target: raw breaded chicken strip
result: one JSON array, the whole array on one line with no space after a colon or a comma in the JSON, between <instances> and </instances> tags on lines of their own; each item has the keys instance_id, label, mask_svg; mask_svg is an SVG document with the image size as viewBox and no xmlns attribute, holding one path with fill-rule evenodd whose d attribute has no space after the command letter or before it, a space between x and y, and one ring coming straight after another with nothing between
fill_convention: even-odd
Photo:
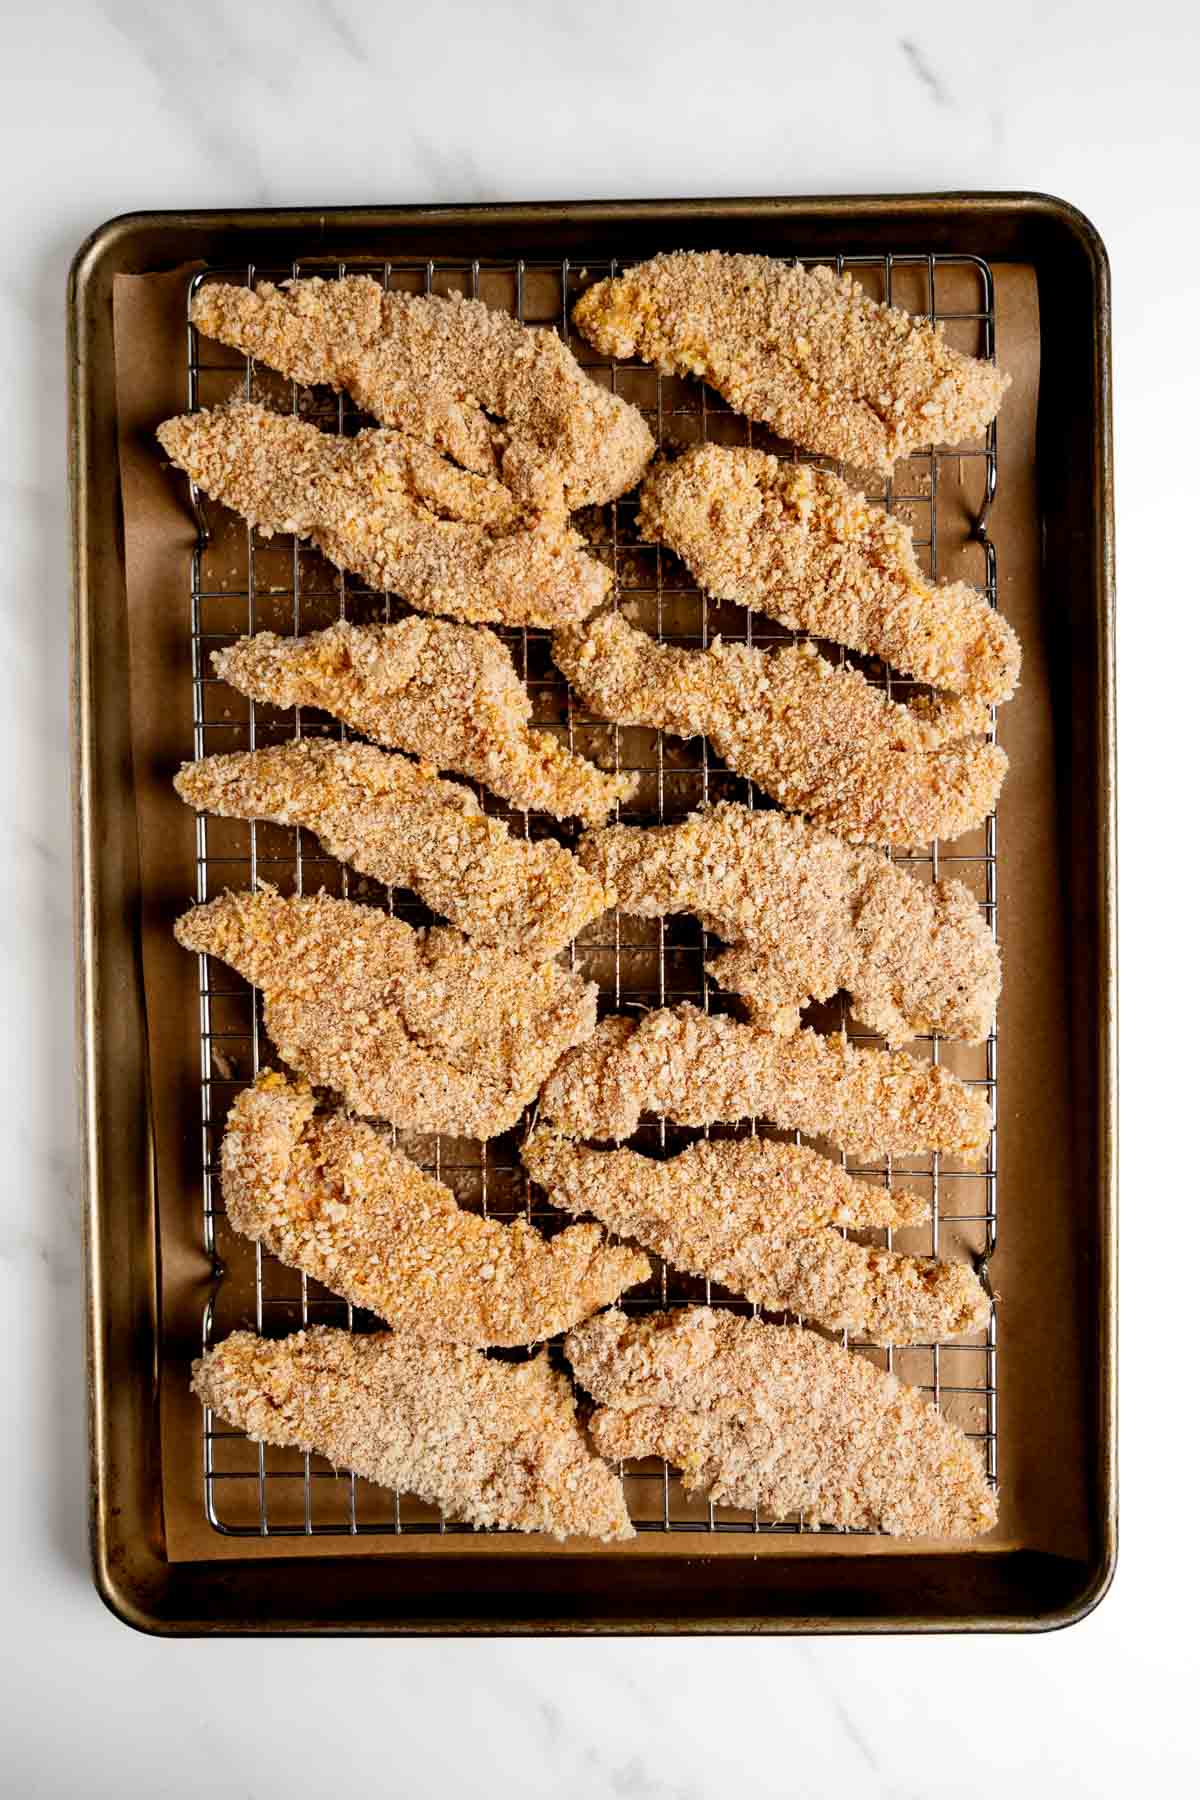
<instances>
[{"instance_id":1,"label":"raw breaded chicken strip","mask_svg":"<svg viewBox=\"0 0 1200 1800\"><path fill-rule=\"evenodd\" d=\"M704 651L659 644L615 612L555 632L551 645L555 661L591 712L615 722L655 727L686 737L704 734L732 770L749 778L779 802L850 840L907 847L955 837L978 824L992 811L1007 768L1007 756L997 745L981 741L988 722L983 704L962 699L927 705L898 705L851 668L835 669L807 643L766 651L717 639Z\"/></svg>"},{"instance_id":2,"label":"raw breaded chicken strip","mask_svg":"<svg viewBox=\"0 0 1200 1800\"><path fill-rule=\"evenodd\" d=\"M689 910L732 947L705 965L716 980L746 998L754 1022L778 1031L794 1030L801 1009L845 989L861 1024L897 1044L925 1031L978 1043L988 1036L1001 986L999 950L974 895L957 880L925 885L874 848L852 845L792 814L723 802L674 825L642 829L617 824L585 834L578 856L610 893L618 909L642 918Z\"/></svg>"},{"instance_id":3,"label":"raw breaded chicken strip","mask_svg":"<svg viewBox=\"0 0 1200 1800\"><path fill-rule=\"evenodd\" d=\"M929 1206L918 1194L850 1176L840 1165L807 1146L756 1136L737 1139L699 1139L668 1159L661 1161L630 1150L594 1151L544 1125L534 1127L521 1151L528 1172L564 1210L641 1219L646 1209L657 1223L651 1228L693 1235L709 1230L708 1211L727 1209L729 1226L747 1240L769 1210L772 1231L807 1235L829 1226L859 1230L918 1226L929 1217ZM637 1229L612 1225L621 1235L638 1236ZM676 1261L673 1250L658 1253Z\"/></svg>"},{"instance_id":4,"label":"raw breaded chicken strip","mask_svg":"<svg viewBox=\"0 0 1200 1800\"><path fill-rule=\"evenodd\" d=\"M274 1342L245 1331L235 1333L193 1364L193 1390L205 1406L257 1442L319 1454L341 1468L440 1508L448 1519L549 1535L623 1539L634 1535L618 1478L592 1453L578 1420L568 1378L551 1370L546 1352L521 1364L496 1361L467 1346L425 1345L393 1332L363 1335L328 1327L311 1328Z\"/></svg>"},{"instance_id":5,"label":"raw breaded chicken strip","mask_svg":"<svg viewBox=\"0 0 1200 1800\"><path fill-rule=\"evenodd\" d=\"M620 1141L634 1134L642 1113L660 1114L681 1125L702 1126L758 1116L780 1127L831 1139L839 1148L867 1158L942 1150L972 1161L981 1156L991 1129L986 1094L971 1089L945 1067L916 1061L904 1053L858 1049L842 1036L827 1037L805 1029L786 1037L685 1005L646 1012L637 1020L616 1014L604 1018L588 1041L566 1053L542 1089L538 1118L565 1136Z\"/></svg>"},{"instance_id":6,"label":"raw breaded chicken strip","mask_svg":"<svg viewBox=\"0 0 1200 1800\"><path fill-rule=\"evenodd\" d=\"M490 1138L512 1127L562 1053L585 1039L596 1021L596 988L553 962L536 965L500 950L475 945L450 928L413 929L382 911L324 895L287 899L269 890L231 893L192 909L176 923L175 936L188 949L218 956L264 993L264 1025L284 1060L310 1080L338 1091L352 1110L409 1129Z\"/></svg>"},{"instance_id":7,"label":"raw breaded chicken strip","mask_svg":"<svg viewBox=\"0 0 1200 1800\"><path fill-rule=\"evenodd\" d=\"M834 474L748 449L703 445L653 469L642 488L639 526L642 537L670 547L709 593L766 614L788 626L883 659L923 683L993 704L1010 699L1020 673L1020 646L1015 634L977 589L964 582L932 584L917 563L911 527L866 500Z\"/></svg>"},{"instance_id":8,"label":"raw breaded chicken strip","mask_svg":"<svg viewBox=\"0 0 1200 1800\"><path fill-rule=\"evenodd\" d=\"M299 383L325 383L347 392L361 409L442 452L474 473L500 478L523 503L572 508L611 500L636 485L653 451L653 439L639 411L591 381L553 330L525 328L510 315L474 300L387 292L370 277L352 276L337 280L303 279L248 288L216 283L201 285L192 302L191 321L204 335L248 353Z\"/></svg>"},{"instance_id":9,"label":"raw breaded chicken strip","mask_svg":"<svg viewBox=\"0 0 1200 1800\"><path fill-rule=\"evenodd\" d=\"M486 816L474 794L462 785L440 779L429 766L366 744L310 738L247 752L211 756L184 766L174 779L177 791L193 807L226 817L268 820L313 831L329 854L385 884L409 889L469 936L540 962L557 954L607 905L604 888L567 849L548 839L534 842L514 837L500 820Z\"/></svg>"},{"instance_id":10,"label":"raw breaded chicken strip","mask_svg":"<svg viewBox=\"0 0 1200 1800\"><path fill-rule=\"evenodd\" d=\"M362 576L377 589L395 591L416 609L464 620L545 626L583 617L603 599L612 580L562 514L524 515L502 483L463 471L426 445L393 430L370 430L351 438L337 437L295 417L240 400L225 407L174 417L159 426L157 437L172 460L203 492L233 509L265 535L291 532L313 543L337 566Z\"/></svg>"},{"instance_id":11,"label":"raw breaded chicken strip","mask_svg":"<svg viewBox=\"0 0 1200 1800\"><path fill-rule=\"evenodd\" d=\"M905 1344L948 1338L986 1325L990 1304L969 1267L848 1242L820 1218L855 1227L917 1223L929 1210L915 1195L889 1192L845 1174L837 1165L806 1148L754 1138L698 1142L664 1162L630 1151L596 1151L539 1127L522 1147L524 1165L555 1205L572 1214L590 1213L617 1234L650 1248L676 1268L715 1281L771 1311L790 1311L871 1342Z\"/></svg>"},{"instance_id":12,"label":"raw breaded chicken strip","mask_svg":"<svg viewBox=\"0 0 1200 1800\"><path fill-rule=\"evenodd\" d=\"M574 307L574 325L604 354L616 357L640 356L666 374L693 374L713 386L734 408L808 449L890 475L895 461L924 446L957 443L981 433L994 418L1011 378L995 367L950 348L939 325L869 299L859 284L824 267L807 270L763 256L685 252L658 256L617 278L596 283Z\"/></svg>"},{"instance_id":13,"label":"raw breaded chicken strip","mask_svg":"<svg viewBox=\"0 0 1200 1800\"><path fill-rule=\"evenodd\" d=\"M514 807L598 822L631 793L636 777L607 774L557 741L550 733L528 730L533 704L502 642L490 631L438 620L407 619L392 625L355 626L343 621L307 637L283 638L265 631L212 654L216 673L250 698L279 707L317 707L326 710L366 736L417 755L436 769L454 771L483 783Z\"/></svg>"},{"instance_id":14,"label":"raw breaded chicken strip","mask_svg":"<svg viewBox=\"0 0 1200 1800\"><path fill-rule=\"evenodd\" d=\"M976 1447L917 1392L866 1359L797 1326L782 1326L701 1307L633 1319L609 1310L570 1333L565 1348L578 1379L603 1406L590 1420L591 1440L609 1457L662 1456L680 1468L688 1491L777 1519L799 1511L810 1521L912 1537L971 1537L990 1530L997 1520L997 1505Z\"/></svg>"},{"instance_id":15,"label":"raw breaded chicken strip","mask_svg":"<svg viewBox=\"0 0 1200 1800\"><path fill-rule=\"evenodd\" d=\"M599 1226L572 1227L548 1241L522 1219L506 1225L462 1209L449 1189L408 1159L378 1129L341 1111L316 1117L317 1100L308 1086L271 1071L238 1097L230 1113L221 1150L221 1192L232 1227L263 1245L288 1266L296 1268L415 1339L485 1346L525 1345L545 1339L577 1323L650 1275L649 1260L635 1251L605 1246Z\"/></svg>"}]
</instances>

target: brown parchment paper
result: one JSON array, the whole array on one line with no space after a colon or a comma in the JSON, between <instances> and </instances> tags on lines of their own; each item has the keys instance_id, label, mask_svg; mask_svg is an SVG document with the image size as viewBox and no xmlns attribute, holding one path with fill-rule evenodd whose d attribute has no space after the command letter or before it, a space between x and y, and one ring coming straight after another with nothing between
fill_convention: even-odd
<instances>
[{"instance_id":1,"label":"brown parchment paper","mask_svg":"<svg viewBox=\"0 0 1200 1800\"><path fill-rule=\"evenodd\" d=\"M1040 591L1034 448L1039 352L1036 283L1031 269L995 267L999 360L1015 377L1000 422L1000 483L989 529L997 548L1001 607L1023 637L1024 662L1021 691L1001 713L1000 736L1013 761L999 811L999 922L1006 966L999 1026L999 1228L991 1279L1002 1299L998 1327L1000 1524L978 1553L1026 1547L1084 1555L1081 1335L1068 1193L1071 1126L1066 1085L1071 1029L1062 951L1066 922L1059 856L1060 810L1055 789L1054 722L1043 620L1054 599ZM212 1277L202 1238L197 980L194 960L173 943L171 924L193 899L195 831L192 813L174 796L170 776L193 751L189 577L195 530L183 483L168 469L152 435L161 419L186 407L185 317L190 268L159 275L116 277L114 296L121 489L131 670L135 799L139 837L143 963L149 1039L161 1282L161 1437L167 1551L171 1560L320 1555L555 1554L553 1544L512 1534L349 1538L240 1538L216 1533L203 1514L199 1410L187 1387ZM629 1545L591 1547L597 1555L904 1555L906 1545L882 1537L783 1535L651 1536ZM982 579L977 549L944 551L939 574ZM957 501L943 486L938 506L945 528ZM968 465L960 510L970 511Z\"/></svg>"}]
</instances>

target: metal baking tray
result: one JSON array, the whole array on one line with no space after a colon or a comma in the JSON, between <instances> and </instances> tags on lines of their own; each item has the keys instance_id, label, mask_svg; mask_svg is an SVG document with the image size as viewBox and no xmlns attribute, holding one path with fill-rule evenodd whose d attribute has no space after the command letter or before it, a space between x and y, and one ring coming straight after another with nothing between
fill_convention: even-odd
<instances>
[{"instance_id":1,"label":"metal baking tray","mask_svg":"<svg viewBox=\"0 0 1200 1800\"><path fill-rule=\"evenodd\" d=\"M95 1569L100 1594L128 1622L159 1631L747 1631L1036 1628L1065 1623L1087 1612L1107 1587L1115 1557L1112 600L1107 261L1094 231L1062 202L1019 195L129 216L101 228L77 255L70 288L71 456L75 553L81 1047ZM882 296L970 325L984 354L995 345L994 265L1026 264L1036 273L1040 340L1037 520L1043 552L1038 594L1055 597L1045 628L1049 705L1072 729L1057 734L1052 776L1070 969L1035 1033L1038 1056L1060 1055L1071 1069L1058 1123L1070 1144L1069 1173L1031 1219L1015 1212L1008 1279L1067 1250L1087 1280L1062 1343L1011 1346L1022 1359L1052 1349L1060 1405L1078 1422L1077 1454L1056 1473L1069 1512L1087 1522L1065 1550L1022 1543L937 1554L826 1533L686 1504L673 1477L637 1475L629 1483L637 1554L559 1549L514 1557L502 1536L465 1544L427 1515L322 1472L318 1506L310 1461L272 1471L261 1455L221 1465L222 1430L206 1420L202 1467L212 1555L180 1562L167 1556L157 1389L163 1358L190 1352L161 1308L162 1222L156 1204L137 917L142 900L129 781L130 694L115 448L112 278L195 262L229 277L370 267L398 285L455 285L566 329L568 293L587 274L679 246L737 248L848 264ZM928 1347L898 1368L976 1431L992 1477L1004 1476L1000 1426L1022 1443L1020 1392L1005 1406L994 1320L982 1345ZM611 1000L706 999L701 934L654 931L623 945L617 932L579 951ZM211 1187L221 1089L235 1049L244 1073L260 1054L255 1015L222 1032L237 1007L216 972L201 972L200 1059L205 1250L219 1259L220 1210ZM257 608L284 605L306 627L302 580L256 579L252 544L234 584L244 620L206 571L203 520L188 594L195 665L203 668L209 597L225 631L271 622ZM637 816L675 817L706 798L741 791L700 746L680 758L632 733L646 794ZM745 423L648 373L615 375L665 437L745 439ZM619 583L667 627L707 630L612 507L610 552ZM256 1253L239 1316L235 1278L205 1308L205 1330L271 1315L275 1325L335 1316L267 1283ZM1021 1205L998 1180L995 1142L985 1171L941 1207L984 1258L995 1252L999 1213ZM933 572L947 526L939 518L939 453L879 496L911 516ZM985 519L1002 464L994 430L979 448L979 504L963 526L983 554L978 579L995 601L1002 577ZM974 841L930 869L970 877L994 922L1000 885L995 821ZM499 1211L517 1202L507 1156L476 1158L440 1171ZM243 885L262 859L254 830L235 856L213 855L201 825L194 885ZM519 668L556 698L538 633L512 633ZM202 682L195 682L197 753L245 741L207 715ZM308 1539L305 1557L229 1555L229 1539ZM190 403L204 403L206 369L181 319ZM971 1074L1003 1105L994 1035ZM664 1271L650 1304L705 1298ZM955 1178L934 1159L925 1173L937 1208ZM1029 1045L1005 1045L1020 1055L1016 1110L1031 1079ZM1021 981L1022 960L1007 938L1009 985ZM305 851L297 838L294 876L304 883ZM557 713L570 736L577 722L567 704ZM343 582L338 607L356 616Z\"/></svg>"}]
</instances>

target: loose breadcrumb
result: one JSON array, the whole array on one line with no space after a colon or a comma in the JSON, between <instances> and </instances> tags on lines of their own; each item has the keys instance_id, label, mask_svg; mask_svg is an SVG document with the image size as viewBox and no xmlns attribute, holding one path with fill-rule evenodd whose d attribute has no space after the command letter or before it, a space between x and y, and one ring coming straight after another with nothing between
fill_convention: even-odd
<instances>
[{"instance_id":1,"label":"loose breadcrumb","mask_svg":"<svg viewBox=\"0 0 1200 1800\"><path fill-rule=\"evenodd\" d=\"M285 1061L305 1076L340 1093L352 1110L410 1129L490 1138L512 1127L562 1053L585 1039L596 1023L596 987L552 962L537 965L502 951L476 945L447 927L417 931L379 910L322 895L290 898L265 890L228 894L188 912L176 924L175 935L186 948L219 956L264 993L263 1023Z\"/></svg>"},{"instance_id":2,"label":"loose breadcrumb","mask_svg":"<svg viewBox=\"0 0 1200 1800\"><path fill-rule=\"evenodd\" d=\"M548 838L537 843L513 837L502 821L485 815L475 795L462 785L439 778L431 767L365 744L308 738L249 752L217 755L184 765L175 778L176 789L191 806L227 817L268 820L313 831L329 854L384 883L408 889L475 939L541 961L559 953L608 903L603 885L566 849Z\"/></svg>"},{"instance_id":3,"label":"loose breadcrumb","mask_svg":"<svg viewBox=\"0 0 1200 1800\"><path fill-rule=\"evenodd\" d=\"M192 303L192 323L206 336L244 351L300 383L322 382L349 393L359 407L453 458L469 471L502 479L520 500L540 506L577 507L612 500L636 484L653 451L653 438L639 411L590 380L553 330L525 327L508 314L471 299L387 292L370 277L352 276L337 280L301 279L282 284L260 283L254 290L217 283L202 284Z\"/></svg>"},{"instance_id":4,"label":"loose breadcrumb","mask_svg":"<svg viewBox=\"0 0 1200 1800\"><path fill-rule=\"evenodd\" d=\"M583 836L578 858L597 876L622 911L645 918L688 910L732 947L706 965L722 985L746 997L753 1021L780 1032L794 1030L804 1006L846 990L859 1021L895 1044L927 1031L975 1043L987 1038L1000 990L999 948L972 893L957 880L924 885L876 849L848 844L797 815L722 802L675 825L642 829L614 824Z\"/></svg>"},{"instance_id":5,"label":"loose breadcrumb","mask_svg":"<svg viewBox=\"0 0 1200 1800\"><path fill-rule=\"evenodd\" d=\"M485 629L429 619L407 619L392 625L355 626L343 621L307 637L283 638L265 631L212 654L216 674L250 697L280 707L320 707L380 743L412 752L436 768L454 771L483 783L514 807L598 822L632 792L636 777L608 774L566 748L552 734L528 730L533 704L501 640Z\"/></svg>"},{"instance_id":6,"label":"loose breadcrumb","mask_svg":"<svg viewBox=\"0 0 1200 1800\"><path fill-rule=\"evenodd\" d=\"M238 512L265 535L291 532L312 542L337 566L360 575L378 589L395 591L418 610L464 619L546 627L584 616L600 603L611 584L610 572L591 556L563 514L524 515L502 483L458 469L436 451L394 430L369 430L349 439L332 435L295 416L280 414L250 402L167 419L156 434L171 459L203 492Z\"/></svg>"},{"instance_id":7,"label":"loose breadcrumb","mask_svg":"<svg viewBox=\"0 0 1200 1800\"><path fill-rule=\"evenodd\" d=\"M528 1345L566 1330L651 1275L650 1262L636 1251L605 1246L599 1226L573 1226L548 1241L522 1219L506 1225L460 1208L451 1190L412 1163L376 1128L341 1111L316 1117L317 1101L310 1088L270 1071L239 1096L230 1113L221 1151L221 1192L230 1225L325 1286L417 1340L488 1346Z\"/></svg>"},{"instance_id":8,"label":"loose breadcrumb","mask_svg":"<svg viewBox=\"0 0 1200 1800\"><path fill-rule=\"evenodd\" d=\"M972 1537L993 1528L998 1510L978 1453L965 1434L912 1389L868 1360L797 1326L781 1326L699 1307L632 1319L616 1311L600 1314L569 1335L565 1347L578 1379L603 1405L590 1422L593 1443L609 1457L663 1456L681 1469L686 1488L709 1499L780 1518L799 1511L811 1522L874 1530L907 1537Z\"/></svg>"},{"instance_id":9,"label":"loose breadcrumb","mask_svg":"<svg viewBox=\"0 0 1200 1800\"><path fill-rule=\"evenodd\" d=\"M618 1478L589 1449L566 1377L551 1370L546 1352L520 1365L490 1359L477 1350L453 1345L425 1345L398 1334L355 1335L335 1328L313 1327L277 1342L239 1331L193 1364L193 1390L204 1405L257 1442L321 1454L338 1467L441 1508L446 1517L475 1525L613 1541L634 1535Z\"/></svg>"},{"instance_id":10,"label":"loose breadcrumb","mask_svg":"<svg viewBox=\"0 0 1200 1800\"><path fill-rule=\"evenodd\" d=\"M574 309L574 324L604 355L641 357L666 374L693 374L713 386L733 407L807 449L891 475L895 461L926 445L957 443L981 433L994 418L1011 377L948 346L941 326L870 299L853 279L824 267L807 270L764 256L684 252L662 255L587 290Z\"/></svg>"},{"instance_id":11,"label":"loose breadcrumb","mask_svg":"<svg viewBox=\"0 0 1200 1800\"><path fill-rule=\"evenodd\" d=\"M806 1029L782 1036L686 1005L647 1012L636 1021L616 1014L604 1018L588 1041L566 1053L542 1089L538 1118L563 1135L619 1142L633 1134L643 1113L660 1113L680 1125L701 1126L757 1116L781 1127L832 1140L838 1147L866 1158L941 1150L972 1160L980 1158L990 1136L990 1112L984 1092L972 1090L943 1066L916 1061L905 1053L858 1049L842 1036L826 1037Z\"/></svg>"},{"instance_id":12,"label":"loose breadcrumb","mask_svg":"<svg viewBox=\"0 0 1200 1800\"><path fill-rule=\"evenodd\" d=\"M907 707L894 702L852 668L835 669L807 643L766 651L717 639L704 651L659 644L616 612L553 633L553 658L586 705L602 719L660 728L687 737L704 734L733 771L749 777L783 806L803 813L847 839L906 847L954 837L979 824L993 808L1007 768L1007 757L998 746L979 740L987 727L987 710L977 701L959 699Z\"/></svg>"},{"instance_id":13,"label":"loose breadcrumb","mask_svg":"<svg viewBox=\"0 0 1200 1800\"><path fill-rule=\"evenodd\" d=\"M770 1311L788 1311L875 1343L912 1343L952 1337L986 1325L990 1306L978 1280L968 1267L851 1243L821 1220L856 1227L915 1223L928 1213L918 1196L887 1191L848 1175L834 1163L805 1148L756 1138L698 1142L664 1162L627 1150L595 1151L539 1127L522 1147L525 1166L555 1205L572 1214L590 1213L619 1235L644 1245L681 1270L718 1282Z\"/></svg>"},{"instance_id":14,"label":"loose breadcrumb","mask_svg":"<svg viewBox=\"0 0 1200 1800\"><path fill-rule=\"evenodd\" d=\"M963 582L932 584L917 564L911 528L828 472L749 449L702 445L652 470L641 491L640 534L670 547L710 593L771 616L788 626L883 659L924 683L991 703L1009 700L1017 687L1021 648L1014 632L978 590Z\"/></svg>"}]
</instances>

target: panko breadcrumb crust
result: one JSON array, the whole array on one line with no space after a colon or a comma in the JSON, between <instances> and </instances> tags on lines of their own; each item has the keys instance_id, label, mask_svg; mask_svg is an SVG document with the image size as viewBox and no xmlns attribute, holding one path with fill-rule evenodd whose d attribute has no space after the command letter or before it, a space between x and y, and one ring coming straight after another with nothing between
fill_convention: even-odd
<instances>
[{"instance_id":1,"label":"panko breadcrumb crust","mask_svg":"<svg viewBox=\"0 0 1200 1800\"><path fill-rule=\"evenodd\" d=\"M991 1129L986 1093L971 1089L943 1066L920 1062L905 1053L858 1049L843 1036L823 1036L807 1029L783 1036L687 1005L644 1012L637 1020L616 1014L604 1018L588 1041L566 1053L541 1090L538 1119L566 1137L618 1142L634 1134L643 1113L661 1114L679 1125L701 1126L756 1117L809 1136L827 1138L840 1148L868 1159L940 1150L973 1161L981 1157Z\"/></svg>"},{"instance_id":2,"label":"panko breadcrumb crust","mask_svg":"<svg viewBox=\"0 0 1200 1800\"><path fill-rule=\"evenodd\" d=\"M875 848L850 845L797 815L723 802L674 824L646 829L614 824L585 834L578 847L580 860L604 885L621 911L644 918L689 910L731 947L705 965L717 981L746 999L753 1022L784 1033L795 1029L802 1009L845 989L862 1024L896 1044L928 1031L977 1044L987 1038L1002 984L998 946L973 894L957 880L923 884Z\"/></svg>"},{"instance_id":3,"label":"panko breadcrumb crust","mask_svg":"<svg viewBox=\"0 0 1200 1800\"><path fill-rule=\"evenodd\" d=\"M918 566L911 527L865 498L834 474L751 449L701 445L653 468L641 489L640 536L674 550L709 593L766 614L788 626L881 658L922 683L991 703L1007 701L1016 689L1021 648L1012 627L990 606L985 596L965 582L930 583Z\"/></svg>"},{"instance_id":4,"label":"panko breadcrumb crust","mask_svg":"<svg viewBox=\"0 0 1200 1800\"><path fill-rule=\"evenodd\" d=\"M611 584L610 572L591 556L563 514L524 515L502 483L461 470L429 447L390 429L371 430L343 439L302 420L240 399L230 405L166 420L156 434L169 457L204 493L233 509L266 536L291 532L311 542L337 566L360 575L376 589L397 592L416 609L466 620L545 626L583 617L602 601Z\"/></svg>"},{"instance_id":5,"label":"panko breadcrumb crust","mask_svg":"<svg viewBox=\"0 0 1200 1800\"><path fill-rule=\"evenodd\" d=\"M451 1190L408 1159L378 1129L341 1111L317 1115L317 1100L309 1087L268 1071L238 1097L230 1113L221 1149L221 1190L228 1220L237 1231L262 1244L289 1267L296 1268L415 1339L484 1346L521 1346L544 1340L574 1325L651 1275L645 1255L606 1244L599 1226L573 1226L547 1241L523 1219L505 1224L462 1209Z\"/></svg>"},{"instance_id":6,"label":"panko breadcrumb crust","mask_svg":"<svg viewBox=\"0 0 1200 1800\"><path fill-rule=\"evenodd\" d=\"M635 485L653 452L653 439L638 410L590 380L552 329L532 329L477 300L389 292L370 277L350 276L335 280L312 278L249 287L204 283L192 299L191 322L203 335L244 351L299 383L326 383L349 394L357 406L448 456L468 471L502 480L522 504L572 508L609 501Z\"/></svg>"},{"instance_id":7,"label":"panko breadcrumb crust","mask_svg":"<svg viewBox=\"0 0 1200 1800\"><path fill-rule=\"evenodd\" d=\"M534 842L514 837L502 821L485 815L475 795L461 784L440 779L431 767L367 744L308 738L276 746L212 756L184 765L175 778L175 788L192 807L229 818L260 819L311 830L329 854L385 884L408 889L469 936L540 962L559 953L607 904L605 889L568 850L549 839Z\"/></svg>"},{"instance_id":8,"label":"panko breadcrumb crust","mask_svg":"<svg viewBox=\"0 0 1200 1800\"><path fill-rule=\"evenodd\" d=\"M613 1231L656 1252L676 1268L717 1282L772 1312L791 1312L871 1342L902 1344L939 1340L978 1329L988 1321L989 1303L974 1272L965 1266L848 1242L820 1218L856 1228L917 1222L928 1210L915 1195L888 1192L851 1176L808 1148L758 1139L701 1141L664 1161L626 1150L596 1151L539 1127L522 1147L524 1165L555 1205L572 1214L589 1213Z\"/></svg>"},{"instance_id":9,"label":"panko breadcrumb crust","mask_svg":"<svg viewBox=\"0 0 1200 1800\"><path fill-rule=\"evenodd\" d=\"M519 1364L496 1361L468 1347L422 1344L396 1333L355 1335L329 1326L312 1328L274 1342L245 1331L235 1333L193 1364L193 1392L218 1416L259 1442L320 1454L336 1466L440 1508L446 1517L475 1525L544 1533L560 1541L573 1535L611 1541L634 1536L619 1479L591 1450L576 1415L570 1382L551 1368L546 1353Z\"/></svg>"},{"instance_id":10,"label":"panko breadcrumb crust","mask_svg":"<svg viewBox=\"0 0 1200 1800\"><path fill-rule=\"evenodd\" d=\"M906 706L894 702L855 669L833 667L808 642L766 651L716 638L706 650L692 650L659 643L613 611L553 633L554 660L591 712L620 724L656 727L686 737L704 735L732 770L753 780L780 805L804 814L850 841L912 847L940 838L948 841L979 824L993 808L1007 768L1007 755L996 745L981 741L989 720L983 703L962 699Z\"/></svg>"},{"instance_id":11,"label":"panko breadcrumb crust","mask_svg":"<svg viewBox=\"0 0 1200 1800\"><path fill-rule=\"evenodd\" d=\"M662 1456L680 1468L687 1488L715 1502L757 1509L769 1519L800 1512L809 1521L912 1537L967 1538L994 1528L998 1510L978 1453L965 1434L910 1388L869 1361L798 1326L780 1326L700 1307L630 1319L616 1310L599 1315L571 1333L564 1348L579 1381L602 1405L589 1422L593 1443L610 1458Z\"/></svg>"},{"instance_id":12,"label":"panko breadcrumb crust","mask_svg":"<svg viewBox=\"0 0 1200 1800\"><path fill-rule=\"evenodd\" d=\"M586 290L573 311L575 326L601 353L620 358L641 357L666 374L692 374L712 386L739 412L769 425L777 434L807 449L890 475L897 460L924 446L959 443L982 432L994 417L1011 380L1007 373L949 347L940 325L872 300L848 273L840 276L825 266L806 270L773 258L741 254L680 252L663 254Z\"/></svg>"},{"instance_id":13,"label":"panko breadcrumb crust","mask_svg":"<svg viewBox=\"0 0 1200 1800\"><path fill-rule=\"evenodd\" d=\"M513 807L599 822L633 791L636 777L607 774L548 733L528 730L533 704L504 644L491 631L440 620L414 618L387 625L356 626L344 621L307 636L283 638L267 631L243 639L211 655L214 671L244 695L277 707L320 707L378 743L412 752L439 770L450 770L482 782Z\"/></svg>"},{"instance_id":14,"label":"panko breadcrumb crust","mask_svg":"<svg viewBox=\"0 0 1200 1800\"><path fill-rule=\"evenodd\" d=\"M383 911L323 894L288 898L263 888L256 892L231 892L191 910L176 923L175 936L186 948L220 957L263 993L263 1023L285 1062L313 1082L334 1089L353 1111L409 1129L489 1138L511 1128L564 1051L586 1039L596 1020L596 987L553 962L536 965L509 953L474 944L449 927L415 930Z\"/></svg>"}]
</instances>

